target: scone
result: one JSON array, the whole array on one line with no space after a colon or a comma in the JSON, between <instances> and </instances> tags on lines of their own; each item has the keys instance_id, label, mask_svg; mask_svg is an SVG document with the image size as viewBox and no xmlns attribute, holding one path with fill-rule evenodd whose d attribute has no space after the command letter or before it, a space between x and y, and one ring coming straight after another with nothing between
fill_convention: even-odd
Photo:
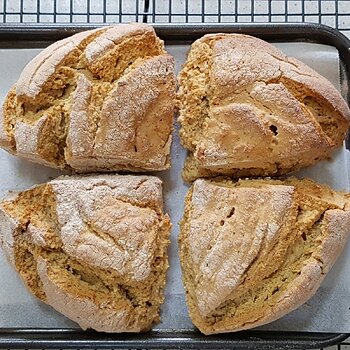
<instances>
[{"instance_id":1,"label":"scone","mask_svg":"<svg viewBox=\"0 0 350 350\"><path fill-rule=\"evenodd\" d=\"M332 150L341 145L346 135L349 126L350 110L340 94L330 82L300 61L285 55L279 50L268 43L250 36L238 34L215 34L205 36L193 43L187 61L179 75L180 86L178 96L180 112L179 121L181 125L180 134L182 145L190 151L183 172L184 179L190 181L200 177L211 177L222 173L233 177L260 176L273 176L287 173L312 164L318 160L329 156Z\"/></svg>"},{"instance_id":2,"label":"scone","mask_svg":"<svg viewBox=\"0 0 350 350\"><path fill-rule=\"evenodd\" d=\"M9 91L0 113L0 146L12 153L29 160L53 167L72 169L79 172L127 170L131 171L146 170L165 170L171 165L169 158L175 101L175 88L174 59L165 52L163 41L159 39L151 26L144 24L120 24L112 27L106 27L80 33L55 43L45 49L26 66L14 87Z\"/></svg>"},{"instance_id":3,"label":"scone","mask_svg":"<svg viewBox=\"0 0 350 350\"><path fill-rule=\"evenodd\" d=\"M20 193L0 203L0 243L9 261L19 273L29 289L35 296L80 325L84 329L89 328L105 332L137 332L149 330L155 322L159 321L160 306L164 300L163 291L168 265L167 250L170 225L169 216L162 213L162 184L158 178L149 176L96 175L88 177L62 177Z\"/></svg>"},{"instance_id":4,"label":"scone","mask_svg":"<svg viewBox=\"0 0 350 350\"><path fill-rule=\"evenodd\" d=\"M299 180L292 178L283 181L275 180L241 180L235 183L229 180L216 181L200 179L196 180L187 194L179 241L181 262L189 314L194 324L205 334L239 331L268 323L277 319L300 306L313 295L341 252L346 242L350 228L350 194L336 192L324 185L320 185L310 180Z\"/></svg>"}]
</instances>

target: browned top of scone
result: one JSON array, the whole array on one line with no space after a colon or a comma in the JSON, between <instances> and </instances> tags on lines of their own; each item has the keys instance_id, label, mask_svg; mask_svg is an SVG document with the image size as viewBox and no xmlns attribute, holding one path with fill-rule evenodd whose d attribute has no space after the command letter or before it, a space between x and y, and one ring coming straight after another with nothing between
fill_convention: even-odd
<instances>
[{"instance_id":1,"label":"browned top of scone","mask_svg":"<svg viewBox=\"0 0 350 350\"><path fill-rule=\"evenodd\" d=\"M14 87L10 91L4 103L0 116L0 145L8 150L25 158L54 167L69 168L82 172L104 170L109 171L121 169L132 170L160 170L168 168L170 164L169 159L175 91L174 63L173 58L166 53L163 42L159 39L151 26L144 24L122 24L111 27L106 27L80 33L55 43L44 50L26 66Z\"/></svg>"},{"instance_id":2,"label":"browned top of scone","mask_svg":"<svg viewBox=\"0 0 350 350\"><path fill-rule=\"evenodd\" d=\"M158 178L150 176L112 175L62 177L20 193L0 203L0 245L11 264L15 267L32 293L43 301L79 324L83 329L90 328L106 332L136 332L148 330L159 318L159 308L164 299L163 292L168 264L167 257L167 249L170 226L169 217L162 212L162 183Z\"/></svg>"},{"instance_id":3,"label":"browned top of scone","mask_svg":"<svg viewBox=\"0 0 350 350\"><path fill-rule=\"evenodd\" d=\"M329 81L301 62L282 53L279 49L257 38L238 34L213 34L204 36L193 44L186 63L179 77L180 85L179 96L181 129L180 134L183 145L190 150L191 156L198 167L214 172L234 174L234 169L249 169L260 168L265 176L311 164L320 158L326 157L335 147L339 147L343 141L349 127L350 113L348 106L340 94Z\"/></svg>"},{"instance_id":4,"label":"browned top of scone","mask_svg":"<svg viewBox=\"0 0 350 350\"><path fill-rule=\"evenodd\" d=\"M273 321L298 307L309 299L315 292L345 245L350 229L350 194L337 192L324 185L320 185L310 180L299 180L291 178L283 181L277 180L241 180L235 183L230 180L213 181L201 179L195 181L186 198L185 214L181 223L180 246L180 255L190 315L195 325L205 334L228 332L251 328Z\"/></svg>"}]
</instances>

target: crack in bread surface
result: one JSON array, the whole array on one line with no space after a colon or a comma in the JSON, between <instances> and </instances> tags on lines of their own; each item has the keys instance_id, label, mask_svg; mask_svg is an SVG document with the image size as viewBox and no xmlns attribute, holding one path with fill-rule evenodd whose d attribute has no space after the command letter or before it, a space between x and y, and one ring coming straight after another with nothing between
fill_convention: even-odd
<instances>
[{"instance_id":1,"label":"crack in bread surface","mask_svg":"<svg viewBox=\"0 0 350 350\"><path fill-rule=\"evenodd\" d=\"M210 77L209 72L211 68L211 59L212 51L211 42L198 46L195 51L190 51L188 60L179 77L179 94L180 98L179 100L181 113L179 119L182 126L180 130L181 141L184 146L193 152L201 136L202 125L209 116L210 86ZM187 133L192 135L192 137L188 137Z\"/></svg>"},{"instance_id":2,"label":"crack in bread surface","mask_svg":"<svg viewBox=\"0 0 350 350\"><path fill-rule=\"evenodd\" d=\"M185 180L191 181L199 177L210 177L222 174L237 177L250 176L280 175L311 164L320 159L327 158L332 150L342 144L348 130L350 114L345 102L333 86L322 77L295 59L289 58L270 45L252 37L234 34L206 36L193 44L189 53L188 58L179 76L180 85L178 95L180 131L181 143L190 151L182 174ZM256 45L257 51L241 43L249 40ZM309 136L311 146L301 146ZM262 147L269 152L265 154Z\"/></svg>"},{"instance_id":3,"label":"crack in bread surface","mask_svg":"<svg viewBox=\"0 0 350 350\"><path fill-rule=\"evenodd\" d=\"M80 98L76 93L79 76L84 76L91 87L89 102L86 112L88 125L86 127L93 136L90 147L94 149L97 135L100 128L100 122L103 106L113 89L119 84L120 80L145 62L152 58L165 54L163 42L154 34L148 30L135 33L126 37L122 40L110 41L113 45L98 55L96 60L89 61L86 55L86 51L90 44L104 35L111 28L109 27L91 33L66 55L57 65L54 72L46 81L37 95L33 98L26 95L16 95L16 86L10 91L4 104L4 125L11 144L12 152L16 152L15 129L15 124L19 122L34 126L43 119L36 151L45 162L60 168L75 168L70 163L70 156L67 152L67 136L70 126L70 117L75 100ZM62 44L47 57L41 63L33 73L33 77L47 61L54 57L56 52L65 45ZM169 127L164 132L170 134ZM123 167L128 169L128 163ZM69 37L65 42L69 44ZM99 157L95 155L88 155L94 157Z\"/></svg>"},{"instance_id":4,"label":"crack in bread surface","mask_svg":"<svg viewBox=\"0 0 350 350\"><path fill-rule=\"evenodd\" d=\"M165 273L168 267L167 258L167 249L170 224L168 217L162 214L162 210L156 203L152 202L129 201L126 197L117 200L111 208L111 214L117 211L121 203L128 206L129 210L140 211L146 215L153 215L154 240L150 241L152 245L149 274L144 276L142 280L136 279L131 271L135 268L128 259L124 270L116 270L112 268L103 268L83 258L71 254L62 236L64 228L57 214L59 207L57 194L51 184L45 184L19 194L14 201L6 201L2 203L3 209L13 218L19 222L19 227L14 234L14 251L16 268L32 293L41 300L50 304L45 293L38 271L37 263L38 259L43 259L46 263L48 276L58 287L64 289L72 298L91 300L102 308L118 311L122 310L130 314L125 328L146 330L159 320L159 307L163 300L163 290L165 283ZM135 219L135 232L130 232L125 236L113 236L104 222L97 226L99 211L97 206L93 211L97 213L96 222L90 222L84 217L85 225L83 229L90 235L96 235L101 245L105 244L125 255L144 254L140 246L133 246L133 241L139 240L139 245L147 241L147 236L133 237L138 228L138 224ZM135 183L134 190L140 191L149 179L145 178ZM111 206L111 198L97 196L96 201L102 201L106 207ZM81 235L78 239L81 248L89 243L87 236ZM102 181L94 183L90 190L105 186ZM125 229L122 222L115 222L117 232ZM97 242L91 241L92 249L98 249ZM37 239L34 229L40 231L41 239ZM84 211L78 214L84 216Z\"/></svg>"},{"instance_id":5,"label":"crack in bread surface","mask_svg":"<svg viewBox=\"0 0 350 350\"><path fill-rule=\"evenodd\" d=\"M197 180L186 196L185 212L181 224L181 232L179 237L181 262L188 306L192 320L199 329L206 334L234 331L248 328L269 322L291 311L312 296L323 277L327 273L346 240L347 233L342 231L336 239L339 246L335 251L325 251L325 245L330 236L329 213L335 210L344 211L349 210L350 198L349 194L337 193L326 187L307 180L288 179L283 181L275 180L241 180L235 183L222 179L209 181ZM250 195L249 191L256 189L255 201L261 200L262 191L269 190L267 186L283 187L283 191L288 188L290 195L289 205L274 208L272 191L260 204L243 204L240 198ZM311 266L317 268L318 280L313 282L304 282L305 291L300 289L297 296L293 288L297 280ZM234 218L236 214L240 216L236 218L250 228L242 236L242 228ZM233 201L235 209L229 218L227 212L231 209ZM264 219L266 213L270 217L263 221L254 221L256 217ZM202 182L208 184L207 190L201 190ZM242 216L242 212L249 212L249 216ZM245 248L245 244L250 244L249 249ZM288 304L288 297L293 301ZM307 277L312 279L312 273ZM350 220L350 214L346 220Z\"/></svg>"}]
</instances>

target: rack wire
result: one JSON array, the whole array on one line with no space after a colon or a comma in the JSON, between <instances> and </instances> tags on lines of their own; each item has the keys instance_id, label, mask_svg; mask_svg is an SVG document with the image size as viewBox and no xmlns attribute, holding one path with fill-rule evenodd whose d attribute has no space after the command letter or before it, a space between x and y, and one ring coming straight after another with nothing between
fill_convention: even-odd
<instances>
[{"instance_id":1,"label":"rack wire","mask_svg":"<svg viewBox=\"0 0 350 350\"><path fill-rule=\"evenodd\" d=\"M338 29L350 35L350 0L344 0L215 0L91 0L0 0L0 22L39 23L110 23L133 22L161 22L180 23L199 22L203 23L212 22L222 23L233 22L309 22L326 24Z\"/></svg>"}]
</instances>

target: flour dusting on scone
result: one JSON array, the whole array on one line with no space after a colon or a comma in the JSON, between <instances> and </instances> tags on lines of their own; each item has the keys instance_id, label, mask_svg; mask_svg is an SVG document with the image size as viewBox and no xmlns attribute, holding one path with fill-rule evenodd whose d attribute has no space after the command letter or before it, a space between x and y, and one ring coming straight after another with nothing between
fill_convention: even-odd
<instances>
[{"instance_id":1,"label":"flour dusting on scone","mask_svg":"<svg viewBox=\"0 0 350 350\"><path fill-rule=\"evenodd\" d=\"M52 167L73 169L78 172L88 172L126 170L130 171L149 170L164 170L170 167L170 150L175 100L175 88L174 59L165 52L163 41L159 39L151 26L144 24L121 24L110 27L106 27L80 33L55 43L45 49L26 66L14 87L9 91L0 113L0 146L12 153L29 160Z\"/></svg>"},{"instance_id":2,"label":"flour dusting on scone","mask_svg":"<svg viewBox=\"0 0 350 350\"><path fill-rule=\"evenodd\" d=\"M327 158L333 150L341 145L349 129L350 112L346 103L338 91L329 81L301 62L285 55L279 50L268 43L250 36L238 34L214 34L205 36L193 43L186 62L179 76L179 87L178 100L180 111L179 121L181 125L180 134L181 142L189 152L183 172L184 180L191 181L199 177L210 177L220 175L229 175L233 177L272 176L284 174L315 163L320 159Z\"/></svg>"},{"instance_id":3,"label":"flour dusting on scone","mask_svg":"<svg viewBox=\"0 0 350 350\"><path fill-rule=\"evenodd\" d=\"M168 215L163 214L162 183L158 178L150 176L95 175L84 177L62 177L20 193L14 197L0 202L0 243L9 261L19 273L28 288L34 295L77 323L84 329L89 328L105 332L136 332L148 330L159 320L160 307L164 299L163 292L168 265L167 248L169 242L170 222Z\"/></svg>"},{"instance_id":4,"label":"flour dusting on scone","mask_svg":"<svg viewBox=\"0 0 350 350\"><path fill-rule=\"evenodd\" d=\"M208 334L238 331L258 326L274 321L305 303L316 291L341 252L347 240L350 229L350 194L335 191L324 185L320 185L310 180L299 180L291 178L283 181L277 180L240 180L236 183L229 180L196 180L187 194L179 241L180 257L188 307L192 321L203 333Z\"/></svg>"}]
</instances>

